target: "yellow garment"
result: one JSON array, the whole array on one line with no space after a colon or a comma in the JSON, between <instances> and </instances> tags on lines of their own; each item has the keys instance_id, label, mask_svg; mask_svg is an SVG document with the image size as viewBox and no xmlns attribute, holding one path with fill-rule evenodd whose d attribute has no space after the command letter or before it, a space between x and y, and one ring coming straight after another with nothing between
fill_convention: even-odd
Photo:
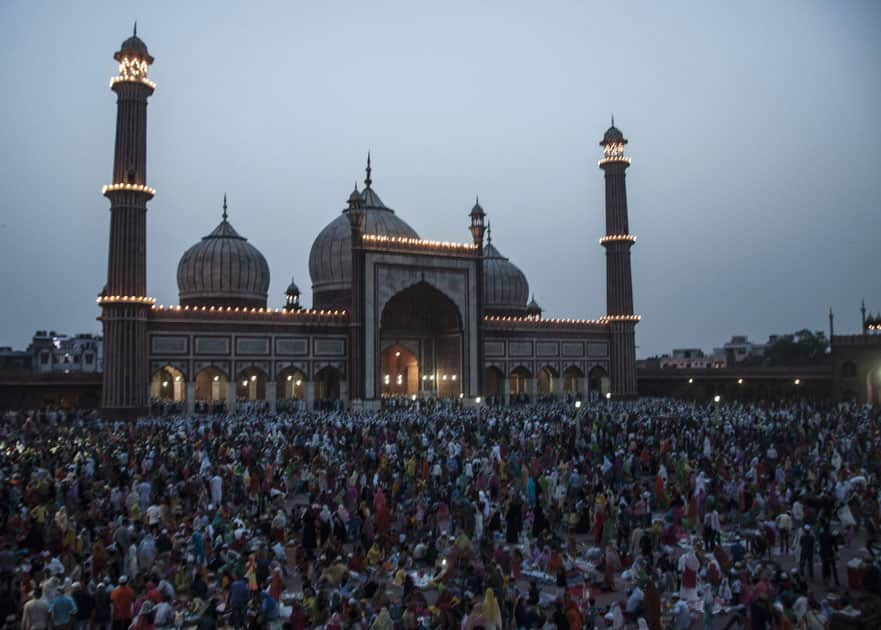
<instances>
[{"instance_id":1,"label":"yellow garment","mask_svg":"<svg viewBox=\"0 0 881 630\"><path fill-rule=\"evenodd\" d=\"M369 565L377 565L381 561L382 557L381 551L375 543L368 552L367 557L367 561Z\"/></svg>"},{"instance_id":2,"label":"yellow garment","mask_svg":"<svg viewBox=\"0 0 881 630\"><path fill-rule=\"evenodd\" d=\"M38 505L30 510L31 517L39 523L44 524L46 520L47 516L47 508L43 505Z\"/></svg>"},{"instance_id":3,"label":"yellow garment","mask_svg":"<svg viewBox=\"0 0 881 630\"><path fill-rule=\"evenodd\" d=\"M494 624L495 628L501 629L502 623L500 608L493 590L491 588L486 589L483 604L483 616L487 623Z\"/></svg>"}]
</instances>

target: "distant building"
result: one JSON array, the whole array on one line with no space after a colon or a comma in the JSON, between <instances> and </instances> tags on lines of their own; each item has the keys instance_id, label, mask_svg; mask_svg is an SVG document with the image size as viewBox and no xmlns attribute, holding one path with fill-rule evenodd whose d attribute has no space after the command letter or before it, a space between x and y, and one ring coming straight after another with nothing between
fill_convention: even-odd
<instances>
[{"instance_id":1,"label":"distant building","mask_svg":"<svg viewBox=\"0 0 881 630\"><path fill-rule=\"evenodd\" d=\"M835 397L840 400L849 400L881 406L881 314L867 314L864 302L861 306L861 330L860 334L834 335L834 316L830 309L829 316L833 378L833 389Z\"/></svg>"},{"instance_id":2,"label":"distant building","mask_svg":"<svg viewBox=\"0 0 881 630\"><path fill-rule=\"evenodd\" d=\"M747 359L757 357L763 356L768 344L757 344L750 341L747 336L736 335L731 337L730 341L726 343L720 348L714 348L714 364L717 368L725 366L715 364L721 363L724 356L724 364L729 365L739 363ZM772 341L776 336L771 337Z\"/></svg>"},{"instance_id":3,"label":"distant building","mask_svg":"<svg viewBox=\"0 0 881 630\"><path fill-rule=\"evenodd\" d=\"M32 357L30 352L14 350L10 347L0 347L0 370L7 371L30 371L32 368Z\"/></svg>"},{"instance_id":4,"label":"distant building","mask_svg":"<svg viewBox=\"0 0 881 630\"><path fill-rule=\"evenodd\" d=\"M707 368L712 367L712 358L706 356L702 350L697 348L688 348L684 349L674 349L671 356L667 356L661 357L659 364L660 368L675 368L679 369L692 368Z\"/></svg>"},{"instance_id":5,"label":"distant building","mask_svg":"<svg viewBox=\"0 0 881 630\"><path fill-rule=\"evenodd\" d=\"M30 356L31 362L30 368L36 373L51 373L55 372L72 373L101 373L103 369L103 340L101 336L89 334L78 334L71 336L54 331L38 330L34 335L26 353Z\"/></svg>"}]
</instances>

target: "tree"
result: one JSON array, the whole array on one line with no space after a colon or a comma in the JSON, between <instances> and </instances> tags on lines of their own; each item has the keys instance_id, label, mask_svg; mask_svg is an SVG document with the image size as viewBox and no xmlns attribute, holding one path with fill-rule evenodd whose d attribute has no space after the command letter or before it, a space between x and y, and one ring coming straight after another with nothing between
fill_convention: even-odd
<instances>
[{"instance_id":1,"label":"tree","mask_svg":"<svg viewBox=\"0 0 881 630\"><path fill-rule=\"evenodd\" d=\"M807 329L802 329L790 335L781 335L766 346L764 354L760 357L749 359L746 364L770 367L777 367L795 365L808 365L824 363L827 359L827 351L829 344L824 332L820 331L813 332Z\"/></svg>"}]
</instances>

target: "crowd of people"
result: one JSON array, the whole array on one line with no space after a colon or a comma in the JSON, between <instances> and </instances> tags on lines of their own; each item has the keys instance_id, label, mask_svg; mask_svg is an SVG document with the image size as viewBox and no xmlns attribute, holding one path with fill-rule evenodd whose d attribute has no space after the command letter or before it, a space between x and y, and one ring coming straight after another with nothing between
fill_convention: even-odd
<instances>
[{"instance_id":1,"label":"crowd of people","mask_svg":"<svg viewBox=\"0 0 881 630\"><path fill-rule=\"evenodd\" d=\"M747 627L757 630L843 626L881 628L881 573L877 567L881 452L880 410L847 404L709 405L655 399L625 402L551 403L508 407L413 405L370 411L292 411L271 415L260 407L233 415L179 415L116 423L81 413L6 413L0 425L0 618L7 628L140 629L192 627L408 629L632 628Z\"/></svg>"}]
</instances>

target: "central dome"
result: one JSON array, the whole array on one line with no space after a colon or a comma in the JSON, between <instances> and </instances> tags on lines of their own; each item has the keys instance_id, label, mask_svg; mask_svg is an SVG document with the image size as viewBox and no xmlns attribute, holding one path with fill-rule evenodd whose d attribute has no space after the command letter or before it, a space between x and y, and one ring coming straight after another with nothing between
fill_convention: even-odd
<instances>
[{"instance_id":1,"label":"central dome","mask_svg":"<svg viewBox=\"0 0 881 630\"><path fill-rule=\"evenodd\" d=\"M313 308L325 309L339 308L346 309L350 308L351 294L351 228L345 209L319 233L312 246L309 258L309 269L312 282L313 296ZM391 209L384 204L378 195L371 187L370 173L368 165L368 176L365 181L366 187L361 193L365 218L364 227L365 234L419 238L418 234Z\"/></svg>"}]
</instances>

